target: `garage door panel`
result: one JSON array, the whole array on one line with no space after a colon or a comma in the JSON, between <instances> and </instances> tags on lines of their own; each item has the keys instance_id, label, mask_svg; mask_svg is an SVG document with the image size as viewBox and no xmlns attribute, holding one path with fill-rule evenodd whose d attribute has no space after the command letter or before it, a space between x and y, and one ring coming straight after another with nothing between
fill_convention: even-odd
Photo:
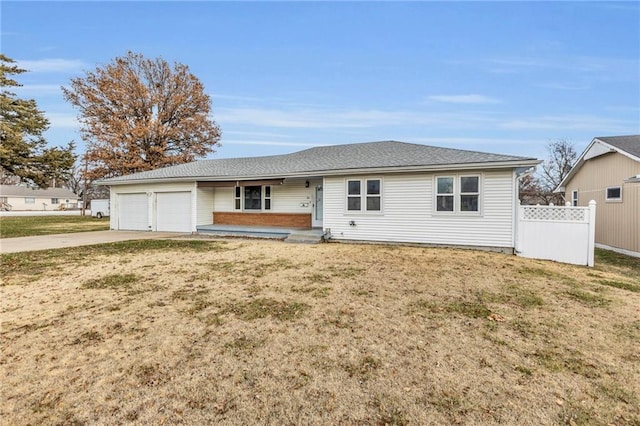
<instances>
[{"instance_id":1,"label":"garage door panel","mask_svg":"<svg viewBox=\"0 0 640 426\"><path fill-rule=\"evenodd\" d=\"M130 194L118 194L118 229L123 230L148 230L148 198L146 193L132 193Z\"/></svg>"},{"instance_id":2,"label":"garage door panel","mask_svg":"<svg viewBox=\"0 0 640 426\"><path fill-rule=\"evenodd\" d=\"M156 229L159 231L182 232L191 232L191 192L186 191L184 192L171 192L157 193L156 204Z\"/></svg>"}]
</instances>

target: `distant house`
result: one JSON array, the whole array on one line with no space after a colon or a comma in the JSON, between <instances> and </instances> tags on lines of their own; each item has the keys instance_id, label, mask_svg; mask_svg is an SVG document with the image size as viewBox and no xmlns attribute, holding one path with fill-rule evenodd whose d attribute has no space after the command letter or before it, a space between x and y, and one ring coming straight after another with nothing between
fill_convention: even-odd
<instances>
[{"instance_id":1,"label":"distant house","mask_svg":"<svg viewBox=\"0 0 640 426\"><path fill-rule=\"evenodd\" d=\"M24 186L4 185L0 185L0 207L4 210L53 210L75 208L78 206L79 197L69 190L62 188L34 189Z\"/></svg>"},{"instance_id":2,"label":"distant house","mask_svg":"<svg viewBox=\"0 0 640 426\"><path fill-rule=\"evenodd\" d=\"M196 232L204 226L269 227L320 229L333 240L401 242L497 248L512 252L514 248L519 175L540 162L533 158L461 150L390 141L316 147L285 155L243 158L205 160L108 179L97 183L111 186L111 229Z\"/></svg>"},{"instance_id":3,"label":"distant house","mask_svg":"<svg viewBox=\"0 0 640 426\"><path fill-rule=\"evenodd\" d=\"M617 251L640 258L640 134L631 136L595 137L579 158L569 173L557 188L555 192L565 192L565 200L576 206L586 206L591 199L597 201L595 246Z\"/></svg>"}]
</instances>

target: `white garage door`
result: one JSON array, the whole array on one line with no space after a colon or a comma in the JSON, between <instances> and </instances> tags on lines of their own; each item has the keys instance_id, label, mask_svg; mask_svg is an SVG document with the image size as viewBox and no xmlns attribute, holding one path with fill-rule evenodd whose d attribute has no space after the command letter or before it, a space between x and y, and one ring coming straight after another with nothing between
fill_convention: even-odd
<instances>
[{"instance_id":1,"label":"white garage door","mask_svg":"<svg viewBox=\"0 0 640 426\"><path fill-rule=\"evenodd\" d=\"M131 194L118 194L118 229L123 230L148 230L148 197L146 193L133 193Z\"/></svg>"},{"instance_id":2,"label":"white garage door","mask_svg":"<svg viewBox=\"0 0 640 426\"><path fill-rule=\"evenodd\" d=\"M168 192L164 193L157 193L156 212L156 229L159 231L184 232L191 232L191 192Z\"/></svg>"}]
</instances>

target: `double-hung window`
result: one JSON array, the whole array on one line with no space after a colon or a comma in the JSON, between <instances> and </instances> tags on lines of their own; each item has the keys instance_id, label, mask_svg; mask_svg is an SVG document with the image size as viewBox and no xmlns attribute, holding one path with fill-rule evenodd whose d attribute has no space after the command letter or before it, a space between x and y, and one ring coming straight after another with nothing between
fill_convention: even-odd
<instances>
[{"instance_id":1,"label":"double-hung window","mask_svg":"<svg viewBox=\"0 0 640 426\"><path fill-rule=\"evenodd\" d=\"M347 184L347 211L361 211L361 180L349 180Z\"/></svg>"},{"instance_id":2,"label":"double-hung window","mask_svg":"<svg viewBox=\"0 0 640 426\"><path fill-rule=\"evenodd\" d=\"M571 205L575 207L576 206L578 206L578 192L579 191L575 190L573 191L572 192L572 196Z\"/></svg>"},{"instance_id":3,"label":"double-hung window","mask_svg":"<svg viewBox=\"0 0 640 426\"><path fill-rule=\"evenodd\" d=\"M57 198L52 198L51 200L51 204L59 204L59 199Z\"/></svg>"},{"instance_id":4,"label":"double-hung window","mask_svg":"<svg viewBox=\"0 0 640 426\"><path fill-rule=\"evenodd\" d=\"M440 212L454 212L454 177L437 177L437 193L436 197L437 211Z\"/></svg>"},{"instance_id":5,"label":"double-hung window","mask_svg":"<svg viewBox=\"0 0 640 426\"><path fill-rule=\"evenodd\" d=\"M436 212L448 213L478 213L480 210L480 203L481 181L479 175L463 175L461 176L437 176L435 184L435 194Z\"/></svg>"},{"instance_id":6,"label":"double-hung window","mask_svg":"<svg viewBox=\"0 0 640 426\"><path fill-rule=\"evenodd\" d=\"M234 209L237 210L241 210L241 187L237 185L234 189Z\"/></svg>"},{"instance_id":7,"label":"double-hung window","mask_svg":"<svg viewBox=\"0 0 640 426\"><path fill-rule=\"evenodd\" d=\"M479 212L479 176L460 176L460 211L465 212Z\"/></svg>"},{"instance_id":8,"label":"double-hung window","mask_svg":"<svg viewBox=\"0 0 640 426\"><path fill-rule=\"evenodd\" d=\"M347 181L347 212L381 212L382 208L382 183L381 179L352 179Z\"/></svg>"}]
</instances>

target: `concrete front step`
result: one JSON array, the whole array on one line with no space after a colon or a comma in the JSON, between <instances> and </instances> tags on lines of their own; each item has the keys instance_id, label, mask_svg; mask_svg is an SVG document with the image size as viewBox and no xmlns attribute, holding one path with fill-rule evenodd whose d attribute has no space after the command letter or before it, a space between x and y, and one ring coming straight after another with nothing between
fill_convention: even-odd
<instances>
[{"instance_id":1,"label":"concrete front step","mask_svg":"<svg viewBox=\"0 0 640 426\"><path fill-rule=\"evenodd\" d=\"M291 233L284 241L288 243L314 244L320 244L323 240L323 236L321 235L306 233Z\"/></svg>"}]
</instances>

